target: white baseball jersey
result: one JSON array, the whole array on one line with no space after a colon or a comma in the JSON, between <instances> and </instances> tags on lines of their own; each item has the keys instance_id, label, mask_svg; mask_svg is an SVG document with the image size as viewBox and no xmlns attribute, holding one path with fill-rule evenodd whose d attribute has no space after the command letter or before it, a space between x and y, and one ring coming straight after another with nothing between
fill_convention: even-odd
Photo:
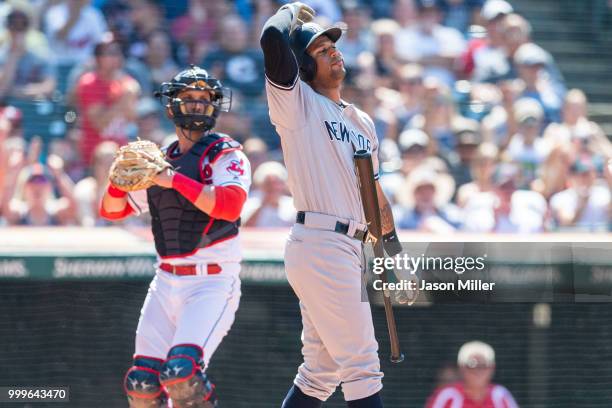
<instances>
[{"instance_id":1,"label":"white baseball jersey","mask_svg":"<svg viewBox=\"0 0 612 408\"><path fill-rule=\"evenodd\" d=\"M245 155L242 151L236 150L224 154L215 161L210 167L212 170L212 184L218 186L224 186L235 185L241 187L248 193L251 182L251 172L249 162ZM192 255L183 257L165 258L163 262L175 264L218 263L239 262L242 260L241 248L239 235L225 241L222 241L211 246L200 249ZM150 211L149 210L146 190L139 190L134 192L130 192L128 196L128 202L137 215ZM209 166L208 158L204 159L203 166Z\"/></svg>"},{"instance_id":2,"label":"white baseball jersey","mask_svg":"<svg viewBox=\"0 0 612 408\"><path fill-rule=\"evenodd\" d=\"M364 398L378 392L382 387L380 366L369 304L361 301L361 242L339 233L306 227L296 223L291 231L285 250L285 267L288 280L300 300L303 328L302 336L304 360L293 382L303 392L322 401L327 400L340 383L347 401ZM373 123L368 115L353 105L340 106L330 99L316 92L303 80L297 79L292 87L281 87L268 81L266 85L271 120L280 136L289 177L288 182L297 210L322 213L365 224L353 155L356 150L367 150L372 153L375 176L378 172L377 150L378 146Z\"/></svg>"},{"instance_id":3,"label":"white baseball jersey","mask_svg":"<svg viewBox=\"0 0 612 408\"><path fill-rule=\"evenodd\" d=\"M239 237L235 237L201 249L191 255L182 257L164 258L163 262L177 265L194 264L220 264L222 268L221 273L209 275L177 276L156 268L156 274L151 283L142 310L136 333L135 346L135 355L164 359L172 346L179 344L194 344L203 347L206 366L222 340L232 326L241 294L240 271L241 251ZM248 193L251 181L250 164L242 151L231 151L222 155L212 165L206 157L201 165L207 169L207 180L218 186L236 185L242 188ZM149 211L146 190L129 193L128 202L137 214Z\"/></svg>"},{"instance_id":4,"label":"white baseball jersey","mask_svg":"<svg viewBox=\"0 0 612 408\"><path fill-rule=\"evenodd\" d=\"M373 122L367 114L351 104L341 107L330 99L316 92L306 83L296 77L296 82L290 87L282 87L267 80L266 87L270 118L280 136L285 162L288 172L288 184L294 199L295 208L299 211L308 211L327 214L364 223L365 218L363 213L353 155L356 150L366 150L372 153L375 177L378 178L378 143Z\"/></svg>"}]
</instances>

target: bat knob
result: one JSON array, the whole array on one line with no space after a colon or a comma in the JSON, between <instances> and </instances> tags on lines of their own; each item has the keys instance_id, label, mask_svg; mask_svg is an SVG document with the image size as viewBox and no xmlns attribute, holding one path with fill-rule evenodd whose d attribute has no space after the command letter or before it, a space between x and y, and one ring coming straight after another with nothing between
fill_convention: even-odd
<instances>
[{"instance_id":1,"label":"bat knob","mask_svg":"<svg viewBox=\"0 0 612 408\"><path fill-rule=\"evenodd\" d=\"M357 159L366 159L370 157L371 157L371 153L366 150L362 149L355 152L354 153L354 158Z\"/></svg>"},{"instance_id":2,"label":"bat knob","mask_svg":"<svg viewBox=\"0 0 612 408\"><path fill-rule=\"evenodd\" d=\"M391 355L390 360L392 363L397 364L398 364L404 361L404 354L402 353L400 353L399 356L395 356Z\"/></svg>"}]
</instances>

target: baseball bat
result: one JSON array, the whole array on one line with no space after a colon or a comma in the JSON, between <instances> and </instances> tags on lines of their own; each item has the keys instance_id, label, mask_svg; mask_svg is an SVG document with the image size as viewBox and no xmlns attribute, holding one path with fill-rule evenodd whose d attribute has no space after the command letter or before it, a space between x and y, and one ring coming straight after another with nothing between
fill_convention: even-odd
<instances>
[{"instance_id":1,"label":"baseball bat","mask_svg":"<svg viewBox=\"0 0 612 408\"><path fill-rule=\"evenodd\" d=\"M367 151L363 150L359 150L354 153L354 158L362 203L370 237L374 238L373 247L375 257L380 258L385 257L382 236L382 225L380 211L373 170L373 166L371 154ZM400 346L393 309L388 291L383 291L384 306L391 347L391 353L390 360L394 363L399 363L403 361L404 357L400 350ZM386 269L381 275L381 279L384 284L388 282Z\"/></svg>"}]
</instances>

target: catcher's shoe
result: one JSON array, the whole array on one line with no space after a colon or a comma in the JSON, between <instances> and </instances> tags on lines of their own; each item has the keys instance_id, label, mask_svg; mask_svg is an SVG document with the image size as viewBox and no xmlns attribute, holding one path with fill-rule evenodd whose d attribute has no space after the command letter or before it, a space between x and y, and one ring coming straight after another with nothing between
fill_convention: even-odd
<instances>
[{"instance_id":1,"label":"catcher's shoe","mask_svg":"<svg viewBox=\"0 0 612 408\"><path fill-rule=\"evenodd\" d=\"M206 375L199 373L181 382L174 382L165 386L172 403L172 408L219 408L214 385L208 380Z\"/></svg>"},{"instance_id":2,"label":"catcher's shoe","mask_svg":"<svg viewBox=\"0 0 612 408\"><path fill-rule=\"evenodd\" d=\"M163 364L160 370L159 377L160 382L165 388L172 403L172 408L218 408L217 399L214 390L214 386L208 379L207 375L202 371L204 366L203 357L203 351L201 347L191 344L181 344L172 347L168 354L168 358Z\"/></svg>"}]
</instances>

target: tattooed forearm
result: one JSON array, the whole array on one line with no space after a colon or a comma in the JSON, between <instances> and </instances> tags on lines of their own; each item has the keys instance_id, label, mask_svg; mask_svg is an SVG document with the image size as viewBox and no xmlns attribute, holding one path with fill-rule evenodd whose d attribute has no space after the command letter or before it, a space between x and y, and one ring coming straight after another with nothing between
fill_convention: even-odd
<instances>
[{"instance_id":1,"label":"tattooed forearm","mask_svg":"<svg viewBox=\"0 0 612 408\"><path fill-rule=\"evenodd\" d=\"M392 209L390 204L388 200L379 183L377 181L376 187L377 194L380 207L382 230L383 235L387 234L393 231L395 228Z\"/></svg>"},{"instance_id":2,"label":"tattooed forearm","mask_svg":"<svg viewBox=\"0 0 612 408\"><path fill-rule=\"evenodd\" d=\"M394 230L395 227L394 222L392 210L390 204L385 200L384 206L381 208L381 212L382 234L386 234Z\"/></svg>"}]
</instances>

